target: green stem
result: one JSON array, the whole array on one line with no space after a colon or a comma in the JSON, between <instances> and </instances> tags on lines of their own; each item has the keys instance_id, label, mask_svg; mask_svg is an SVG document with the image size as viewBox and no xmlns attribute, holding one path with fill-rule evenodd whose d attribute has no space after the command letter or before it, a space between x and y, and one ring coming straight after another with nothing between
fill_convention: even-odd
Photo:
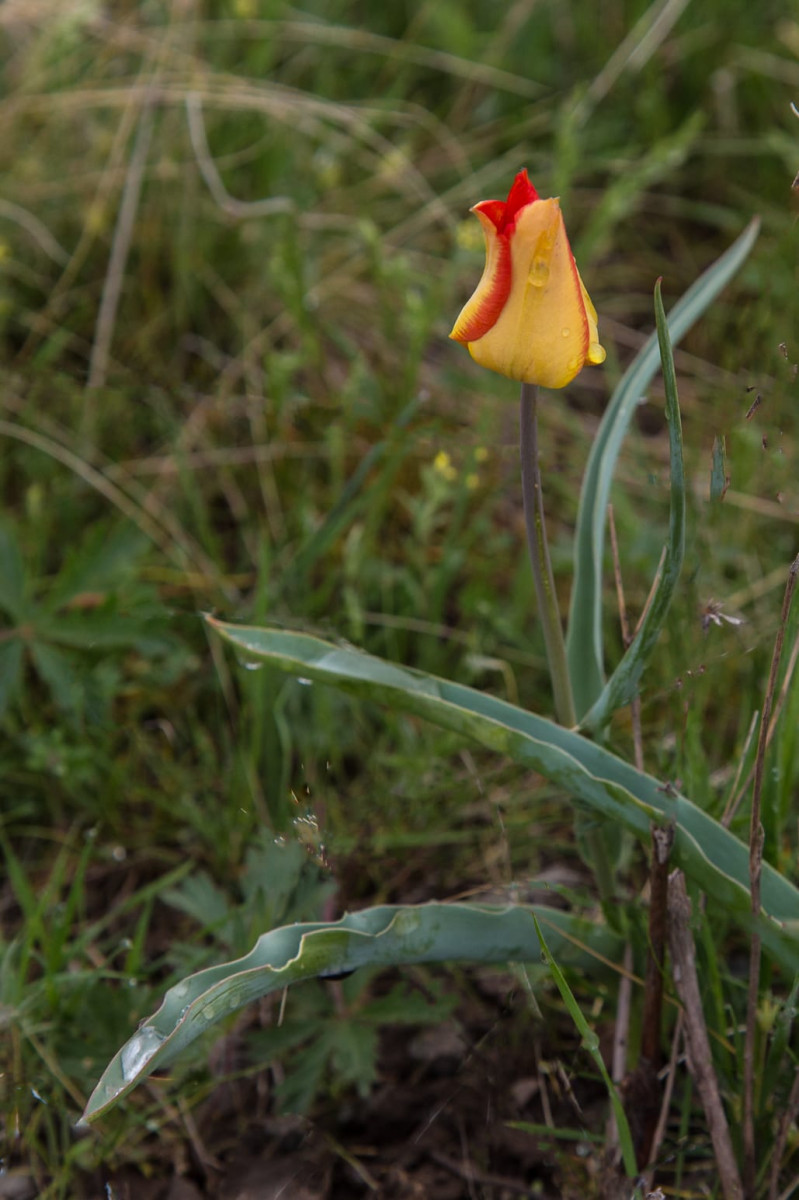
<instances>
[{"instance_id":1,"label":"green stem","mask_svg":"<svg viewBox=\"0 0 799 1200\"><path fill-rule=\"evenodd\" d=\"M560 615L558 608L547 538L539 463L537 427L537 386L523 383L521 387L520 421L521 476L527 539L553 692L556 716L559 724L572 729L577 723Z\"/></svg>"},{"instance_id":2,"label":"green stem","mask_svg":"<svg viewBox=\"0 0 799 1200\"><path fill-rule=\"evenodd\" d=\"M576 726L577 720L561 622L557 601L546 530L539 462L537 428L537 386L523 383L521 387L520 412L520 440L522 488L527 539L553 692L556 716L559 723L568 728ZM604 911L608 920L615 926L613 873L602 829L588 827L584 834Z\"/></svg>"}]
</instances>

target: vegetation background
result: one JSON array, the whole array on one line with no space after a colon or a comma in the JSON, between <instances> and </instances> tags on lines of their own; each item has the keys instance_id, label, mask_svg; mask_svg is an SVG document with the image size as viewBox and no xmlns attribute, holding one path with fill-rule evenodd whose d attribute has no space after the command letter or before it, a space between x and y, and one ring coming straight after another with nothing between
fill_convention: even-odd
<instances>
[{"instance_id":1,"label":"vegetation background","mask_svg":"<svg viewBox=\"0 0 799 1200\"><path fill-rule=\"evenodd\" d=\"M567 808L552 787L416 721L233 663L203 632L200 612L316 630L551 712L519 500L514 384L479 371L446 334L482 268L482 243L469 205L505 191L523 165L543 195L559 194L609 359L540 406L555 567L567 608L573 520L586 453L612 385L653 326L651 288L661 275L668 307L758 212L764 229L751 260L676 354L692 497L684 584L642 695L646 765L717 813L760 702L788 564L796 552L797 206L790 186L799 165L799 17L785 4L686 0L435 0L377 5L364 0L7 0L0 10L0 440L0 834L6 867L0 887L0 1091L5 1132L3 1165L22 1197L146 1196L144 1179L206 1178L207 1195L237 1195L211 1186L254 1118L239 1098L258 1094L259 1115L301 1110L329 1123L385 1073L378 1030L387 1021L450 1022L466 987L458 971L305 988L280 1027L266 1009L177 1068L178 1084L145 1088L87 1139L71 1129L102 1066L175 977L246 949L264 927L366 903L529 893L530 880L548 880L566 902L591 903ZM628 604L640 612L659 556L669 493L661 398L654 387L625 449L614 500ZM776 863L795 872L798 699L789 699L765 809ZM536 1036L580 1072L556 994L543 996ZM730 483L722 506L707 504L714 437L726 437ZM364 1183L340 1145L328 1193L353 1196ZM506 1051L531 1015L519 985L498 1039ZM614 984L586 984L596 1023L613 1021ZM545 1184L570 1195L563 1155L550 1147ZM207 1127L196 1122L226 1087L240 1097ZM462 1183L455 1195L500 1196L499 1185ZM629 727L617 722L614 745L629 750ZM708 605L744 623L708 620ZM609 569L608 629L616 626Z\"/></svg>"}]
</instances>

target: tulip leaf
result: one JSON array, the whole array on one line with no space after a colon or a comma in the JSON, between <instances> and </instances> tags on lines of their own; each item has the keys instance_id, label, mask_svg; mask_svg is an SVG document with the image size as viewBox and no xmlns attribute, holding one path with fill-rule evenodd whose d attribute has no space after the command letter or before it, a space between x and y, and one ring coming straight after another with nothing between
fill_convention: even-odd
<instances>
[{"instance_id":1,"label":"tulip leaf","mask_svg":"<svg viewBox=\"0 0 799 1200\"><path fill-rule=\"evenodd\" d=\"M545 927L550 947L561 963L582 969L603 967L622 956L622 940L605 926L544 906L516 906L504 908L432 902L417 906L380 906L346 915L337 922L294 924L263 933L247 956L189 975L167 991L160 1007L117 1052L94 1089L81 1121L96 1119L157 1068L164 1067L208 1029L252 1001L304 979L335 976L366 966L377 967L462 960L486 964L541 960L538 928Z\"/></svg>"},{"instance_id":2,"label":"tulip leaf","mask_svg":"<svg viewBox=\"0 0 799 1200\"><path fill-rule=\"evenodd\" d=\"M586 731L596 731L606 724L615 710L629 703L636 695L640 679L658 638L673 597L683 562L685 539L685 481L683 460L681 420L672 349L658 280L655 290L655 312L666 399L666 415L669 435L671 495L669 533L656 583L638 631L599 697L580 724Z\"/></svg>"},{"instance_id":3,"label":"tulip leaf","mask_svg":"<svg viewBox=\"0 0 799 1200\"><path fill-rule=\"evenodd\" d=\"M683 796L668 782L662 783L580 734L490 695L417 671L403 668L357 650L308 635L275 629L231 625L207 616L206 623L234 648L241 659L268 663L288 673L387 703L390 708L416 713L535 770L564 789L569 796L599 817L609 818L649 844L651 822L672 822L675 827L674 860L724 911L745 925L750 925L749 849L733 834ZM799 942L783 925L799 913L799 889L764 862L762 882L762 918L756 923L765 945L792 971L799 969Z\"/></svg>"},{"instance_id":4,"label":"tulip leaf","mask_svg":"<svg viewBox=\"0 0 799 1200\"><path fill-rule=\"evenodd\" d=\"M612 479L622 443L637 405L660 365L658 334L654 331L625 373L609 403L592 446L583 480L575 538L575 571L570 610L567 643L567 655L578 718L582 717L597 700L604 686L604 662L602 640L602 574L606 517ZM742 264L751 250L759 232L760 222L756 217L733 244L689 289L670 312L668 326L672 344L676 345L707 308Z\"/></svg>"}]
</instances>

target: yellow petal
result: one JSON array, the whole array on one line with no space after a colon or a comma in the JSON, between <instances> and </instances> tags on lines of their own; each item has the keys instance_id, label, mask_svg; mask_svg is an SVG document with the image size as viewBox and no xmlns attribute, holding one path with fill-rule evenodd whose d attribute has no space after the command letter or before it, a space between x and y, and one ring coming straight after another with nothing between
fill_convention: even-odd
<instances>
[{"instance_id":1,"label":"yellow petal","mask_svg":"<svg viewBox=\"0 0 799 1200\"><path fill-rule=\"evenodd\" d=\"M511 269L512 276L510 293L495 323L487 333L469 344L470 353L479 364L515 379L552 388L564 388L584 366L592 344L598 349L595 312L582 284L573 259L558 201L554 199L535 201L520 212L510 239Z\"/></svg>"}]
</instances>

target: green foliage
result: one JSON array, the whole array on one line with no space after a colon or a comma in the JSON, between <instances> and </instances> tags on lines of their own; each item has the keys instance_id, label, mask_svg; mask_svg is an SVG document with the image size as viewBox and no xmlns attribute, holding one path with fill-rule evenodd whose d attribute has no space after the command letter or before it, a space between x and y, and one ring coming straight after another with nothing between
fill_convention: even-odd
<instances>
[{"instance_id":1,"label":"green foliage","mask_svg":"<svg viewBox=\"0 0 799 1200\"><path fill-rule=\"evenodd\" d=\"M288 925L262 934L248 954L237 960L215 965L181 979L166 992L162 1004L112 1058L88 1101L82 1120L94 1119L115 1104L152 1071L172 1061L211 1027L252 1001L310 977L335 978L359 968L467 959L474 962L499 963L533 958L537 944L533 920L537 910L520 905L503 909L432 902L423 905L400 907L381 906L346 915L338 921ZM608 928L541 906L537 915L551 933L550 942L576 966L595 960L601 965L620 950L619 938ZM331 1051L327 1044L324 1051L314 1046L309 1059L321 1072Z\"/></svg>"},{"instance_id":2,"label":"green foliage","mask_svg":"<svg viewBox=\"0 0 799 1200\"><path fill-rule=\"evenodd\" d=\"M609 364L540 406L560 608L566 609L581 479L604 404L651 324L651 285L662 274L667 310L758 212L763 232L737 278L687 334L676 357L685 432L687 535L682 579L641 686L646 767L716 821L730 805L732 835L746 835L753 737L786 562L795 555L795 232L789 192L799 153L785 85L796 78L796 22L783 6L631 4L511 7L484 0L420 5L218 0L193 7L40 1L0 7L4 133L0 154L0 493L0 824L4 837L1 1091L8 1167L30 1173L32 1194L76 1198L104 1190L95 1170L172 1172L182 1134L161 1102L141 1090L85 1141L70 1132L103 1063L174 981L249 946L268 925L318 916L321 844L350 907L521 881L557 861L578 866L562 789L409 714L262 671L232 669L196 614L306 630L544 714L550 706L519 520L512 386L485 380L445 337L483 262L466 213L526 163L542 194L560 194L583 276L598 307ZM628 607L641 612L668 525L661 404L638 393L608 495L615 509ZM293 992L285 1018L304 1024L285 1079L340 1095L370 1078L380 984L355 976L344 1013L312 982ZM725 914L696 917L717 1070L731 1098L741 1089L727 1038L744 1011L734 966L742 935ZM797 689L789 683L771 744L764 800L767 862L790 881L796 860ZM794 1070L791 978L774 967L763 985L759 1138L768 1148ZM256 887L249 863L302 835L313 860L293 886L261 863L276 892ZM689 1088L677 1090L676 1189L705 1154ZM620 660L607 556L599 556L588 633ZM135 149L150 86L153 120L138 193ZM618 870L621 886L638 895L641 863L631 851ZM629 730L620 712L606 734L618 758L629 751ZM575 912L591 901L579 886L567 893ZM197 98L206 147L191 135ZM187 1068L200 1078L205 1039ZM578 1001L590 982L568 977Z\"/></svg>"}]
</instances>

